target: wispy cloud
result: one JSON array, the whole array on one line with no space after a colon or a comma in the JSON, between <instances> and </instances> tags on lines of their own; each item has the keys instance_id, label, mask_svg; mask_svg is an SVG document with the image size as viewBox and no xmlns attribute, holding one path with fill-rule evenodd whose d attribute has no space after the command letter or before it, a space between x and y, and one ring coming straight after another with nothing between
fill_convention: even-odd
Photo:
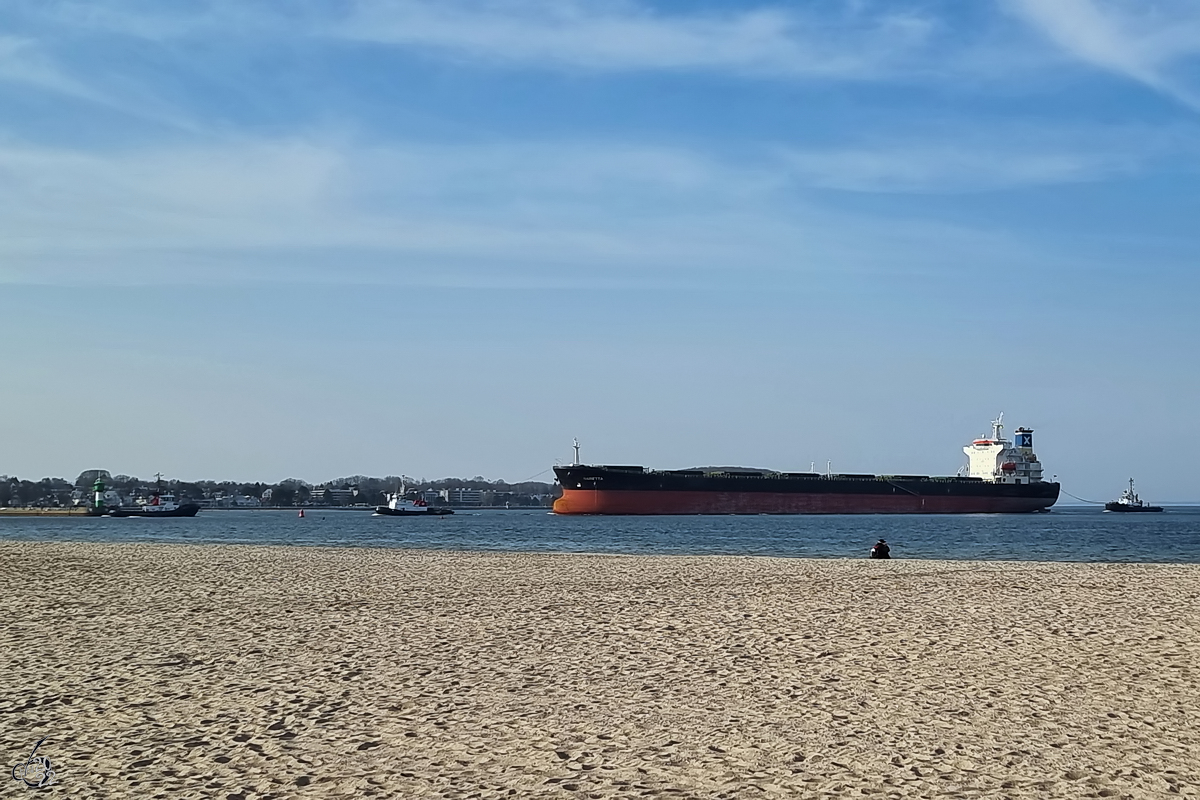
<instances>
[{"instance_id":1,"label":"wispy cloud","mask_svg":"<svg viewBox=\"0 0 1200 800\"><path fill-rule=\"evenodd\" d=\"M338 141L243 139L216 144L104 153L0 143L0 283L230 283L271 280L440 286L606 286L701 285L756 275L771 282L784 276L952 270L964 263L1031 262L1025 246L985 227L948 225L914 215L860 214L824 207L806 186L877 192L972 192L1111 177L1135 169L1155 153L1121 149L1117 140L1143 138L1124 131L1088 156L1071 154L1063 139L1023 149L978 140L964 146L868 145L834 151L797 148L764 152L755 161L734 163L684 149L581 141L442 145L398 143L370 148Z\"/></svg>"},{"instance_id":2,"label":"wispy cloud","mask_svg":"<svg viewBox=\"0 0 1200 800\"><path fill-rule=\"evenodd\" d=\"M845 110L814 100L813 123L793 113L784 127L758 100L754 118L731 135L703 113L647 133L634 122L588 139L591 129L559 130L559 140L517 142L482 125L473 142L433 147L371 118L355 141L320 139L315 115L337 117L339 130L358 130L357 110L397 103L361 72L360 58L337 64L346 42L329 47L329 37L428 49L458 59L608 71L689 70L844 79L879 77L927 45L940 23L875 2L761 6L757 10L669 11L632 0L443 0L347 0L347 6L315 1L277 27L267 5L240 11L232 0L201 1L179 10L144 1L115 0L100 10L76 3L39 4L13 0L76 29L74 34L0 38L0 78L59 92L76 91L145 119L171 103L206 123L184 133L141 130L121 147L77 137L77 149L28 145L37 132L0 131L0 280L51 281L90 274L88 264L131 273L140 263L156 282L186 276L304 272L308 280L356 274L506 280L534 268L597 279L616 265L643 274L715 270L734 262L765 270L858 265L864 230L877 242L887 222L823 210L819 186L863 192L965 193L1103 179L1138 172L1163 145L1146 131L1030 136L1016 130L997 131L980 117L930 122L914 113L880 113L892 135L865 140ZM243 57L295 35L297 52L329 60L329 96L364 90L346 108L319 96L301 111L258 123L255 101L221 119L225 89L244 79L254 100L294 102L243 69L221 74L225 52L208 46L234 31L251 31L232 51ZM117 61L95 83L113 89L105 97L87 88L88 66L128 45L125 35L155 40L176 58ZM101 40L74 61L64 42L96 33ZM437 109L460 130L476 123L475 116ZM1125 40L1113 30L1090 39L1116 49ZM1158 50L1186 57L1188 36ZM773 80L771 103L795 101ZM73 107L61 127L87 128ZM1157 56L1144 62L1160 72L1175 61ZM686 126L707 124L705 145ZM727 99L729 86L696 83ZM400 74L409 61L402 57L386 63ZM1082 0L1064 0L1063 8L1093 8ZM75 67L72 79L48 53ZM921 124L936 134L921 138L912 131ZM176 67L160 80L156 65ZM614 119L624 107L610 100ZM511 116L495 127L511 130Z\"/></svg>"},{"instance_id":3,"label":"wispy cloud","mask_svg":"<svg viewBox=\"0 0 1200 800\"><path fill-rule=\"evenodd\" d=\"M574 263L612 257L627 259L656 249L617 232L605 205L629 210L651 206L653 197L676 196L719 183L712 167L688 155L634 148L596 149L524 145L475 149L393 146L373 150L287 140L253 141L108 154L16 145L0 146L0 180L7 190L0 196L0 279L38 282L85 279L97 262L132 275L138 263L157 263L155 282L186 280L197 264L208 264L224 275L270 270L302 249L310 252L294 262L323 261L308 276L319 279L354 273L358 265L345 263L349 252L371 251L393 265L391 277L403 279L414 267L449 258L489 265L512 261Z\"/></svg>"},{"instance_id":4,"label":"wispy cloud","mask_svg":"<svg viewBox=\"0 0 1200 800\"><path fill-rule=\"evenodd\" d=\"M44 42L33 39L0 35L0 83L50 94L60 100L68 100L116 111L142 121L185 131L198 131L197 125L175 107L150 93L131 95L128 84L121 91L106 88L79 69L71 69L54 56Z\"/></svg>"},{"instance_id":5,"label":"wispy cloud","mask_svg":"<svg viewBox=\"0 0 1200 800\"><path fill-rule=\"evenodd\" d=\"M7 0L2 11L33 30L87 32L158 41L223 34L228 35L284 36L299 33L301 25L293 27L288 22L301 23L314 17L321 4L304 3L296 10L285 9L282 5L246 3L233 0L201 0L185 3L159 3L140 0L112 0L102 3L68 0L47 3L36 0Z\"/></svg>"},{"instance_id":6,"label":"wispy cloud","mask_svg":"<svg viewBox=\"0 0 1200 800\"><path fill-rule=\"evenodd\" d=\"M872 13L848 11L829 17L808 16L776 6L722 13L664 13L630 0L587 2L576 0L360 0L346 19L330 32L352 39L448 51L463 57L531 65L564 66L610 71L662 69L719 69L764 74L857 77L872 77L926 42L934 23L913 12Z\"/></svg>"},{"instance_id":7,"label":"wispy cloud","mask_svg":"<svg viewBox=\"0 0 1200 800\"><path fill-rule=\"evenodd\" d=\"M1181 63L1200 56L1200 7L1189 0L1166 0L1150 3L1133 0L1052 0L1005 0L1008 7L1077 59L1147 85L1200 110L1200 94L1175 73Z\"/></svg>"},{"instance_id":8,"label":"wispy cloud","mask_svg":"<svg viewBox=\"0 0 1200 800\"><path fill-rule=\"evenodd\" d=\"M1049 68L1030 47L1029 28L1077 59L1144 84L1196 106L1200 95L1182 76L1181 64L1200 55L1200 12L1192 0L998 0L998 6L1011 12L1007 22L990 6L965 11L954 2L855 0L798 4L775 1L698 8L645 0L314 0L290 6L211 0L182 4L119 0L99 4L67 0L50 4L26 0L13 0L0 10L0 23L15 19L21 38L0 39L0 68L48 86L63 78L36 64L10 58L14 47L26 47L40 36L48 41L64 30L74 35L132 37L161 43L182 40L298 45L334 39L415 50L458 61L529 68L574 69L597 72L690 71L790 78L873 80L918 79L949 81L964 77L997 79ZM1016 36L1011 19L1023 21Z\"/></svg>"},{"instance_id":9,"label":"wispy cloud","mask_svg":"<svg viewBox=\"0 0 1200 800\"><path fill-rule=\"evenodd\" d=\"M184 5L118 0L100 5L66 0L52 5L12 0L21 18L37 26L163 41L190 37L331 38L393 45L444 53L458 58L516 65L613 71L710 69L772 75L870 78L885 73L926 45L938 22L916 6L854 2L813 7L802 12L774 1L726 11L664 11L645 0L348 0L344 3L316 0L290 8L216 0Z\"/></svg>"},{"instance_id":10,"label":"wispy cloud","mask_svg":"<svg viewBox=\"0 0 1200 800\"><path fill-rule=\"evenodd\" d=\"M948 138L940 142L891 142L864 146L833 148L783 148L782 155L795 179L809 186L863 192L957 194L1103 180L1137 173L1154 155L1154 147L1148 144L1120 147L1107 143L1077 142L1074 147L1061 143L1020 146L997 137L981 142L978 137L964 136L958 139ZM1148 141L1157 138L1143 132Z\"/></svg>"},{"instance_id":11,"label":"wispy cloud","mask_svg":"<svg viewBox=\"0 0 1200 800\"><path fill-rule=\"evenodd\" d=\"M149 152L101 154L12 145L0 147L0 282L44 283L143 282L174 284L268 279L456 285L596 285L693 282L735 274L823 273L880 269L879 248L918 253L929 249L915 243L929 237L970 249L982 236L909 221L900 224L821 210L790 191L775 164L731 165L678 149L584 143L474 147L391 146L374 150L308 142L259 140Z\"/></svg>"},{"instance_id":12,"label":"wispy cloud","mask_svg":"<svg viewBox=\"0 0 1200 800\"><path fill-rule=\"evenodd\" d=\"M993 81L1043 70L1046 65L1029 46L1027 27L1014 25L990 7L974 10L965 24L955 4L909 0L851 0L798 4L767 0L751 4L706 5L699 8L641 0L317 0L289 6L210 0L179 4L116 0L100 4L66 0L49 4L28 0L13 0L0 9L0 22L52 51L54 41L83 40L127 48L129 39L141 39L173 50L206 41L238 53L240 47L311 51L330 42L386 46L462 64L602 73L664 72L722 74L780 79L953 82L965 76ZM1157 80L1157 73L1121 55L1127 43L1110 31L1111 21L1084 0L1042 4L1027 0L999 0L1026 21L1087 54L1095 50L1145 81ZM1175 42L1149 37L1173 52L1189 52L1188 36L1174 30ZM221 72L208 47L189 54L200 67Z\"/></svg>"},{"instance_id":13,"label":"wispy cloud","mask_svg":"<svg viewBox=\"0 0 1200 800\"><path fill-rule=\"evenodd\" d=\"M43 50L36 41L32 39L0 35L0 82L8 82L93 101L101 100L100 96L62 70Z\"/></svg>"}]
</instances>

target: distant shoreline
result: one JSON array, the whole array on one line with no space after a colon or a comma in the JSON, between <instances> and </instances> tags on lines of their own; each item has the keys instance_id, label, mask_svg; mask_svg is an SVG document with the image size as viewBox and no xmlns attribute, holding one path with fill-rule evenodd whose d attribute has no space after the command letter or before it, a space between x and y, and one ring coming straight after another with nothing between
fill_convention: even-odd
<instances>
[{"instance_id":1,"label":"distant shoreline","mask_svg":"<svg viewBox=\"0 0 1200 800\"><path fill-rule=\"evenodd\" d=\"M336 506L296 506L290 507L272 506L262 507L202 507L200 512L257 511L270 511L341 512L374 513L375 506L340 507ZM0 516L19 517L39 517L43 516L66 517L90 517L89 508L84 506L67 508L55 507L44 508L34 507L0 507ZM529 510L534 511L549 511L551 507L527 506L510 507L498 506L456 506L451 508L458 511L486 510L511 511Z\"/></svg>"},{"instance_id":2,"label":"distant shoreline","mask_svg":"<svg viewBox=\"0 0 1200 800\"><path fill-rule=\"evenodd\" d=\"M293 506L289 507L273 506L257 507L201 507L201 512L216 511L279 511L332 512L374 512L376 506ZM505 508L504 506L448 506L456 511L487 510L507 510L511 511L530 510L550 510L549 506L542 507L536 506L525 506Z\"/></svg>"}]
</instances>

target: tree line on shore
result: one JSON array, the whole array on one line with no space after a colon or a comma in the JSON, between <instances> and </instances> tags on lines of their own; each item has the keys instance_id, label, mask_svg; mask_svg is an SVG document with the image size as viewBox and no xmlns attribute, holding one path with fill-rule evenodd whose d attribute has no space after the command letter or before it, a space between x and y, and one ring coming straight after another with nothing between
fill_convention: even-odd
<instances>
[{"instance_id":1,"label":"tree line on shore","mask_svg":"<svg viewBox=\"0 0 1200 800\"><path fill-rule=\"evenodd\" d=\"M471 505L525 507L547 507L558 493L556 484L532 481L510 484L503 481L490 481L480 476L471 479L449 478L431 481L400 476L374 477L357 475L317 484L291 478L275 483L255 482L162 480L161 489L175 495L180 502L197 502L208 505L249 505L271 507L380 505L386 502L386 495L404 488L406 493L440 493L448 499L469 497ZM23 480L16 477L0 476L0 507L15 506L66 507L90 502L95 481L101 480L106 488L131 502L149 496L160 487L157 479L146 480L126 475L112 475L102 470L87 470L71 482L61 478L43 478L38 481Z\"/></svg>"}]
</instances>

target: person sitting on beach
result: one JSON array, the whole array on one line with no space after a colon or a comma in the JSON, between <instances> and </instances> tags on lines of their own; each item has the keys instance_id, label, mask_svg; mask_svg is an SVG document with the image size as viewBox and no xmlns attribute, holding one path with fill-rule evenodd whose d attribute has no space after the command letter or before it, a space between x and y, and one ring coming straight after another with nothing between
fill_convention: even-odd
<instances>
[{"instance_id":1,"label":"person sitting on beach","mask_svg":"<svg viewBox=\"0 0 1200 800\"><path fill-rule=\"evenodd\" d=\"M890 548L885 539L881 538L871 549L870 554L870 558L877 559L886 559L890 558Z\"/></svg>"}]
</instances>

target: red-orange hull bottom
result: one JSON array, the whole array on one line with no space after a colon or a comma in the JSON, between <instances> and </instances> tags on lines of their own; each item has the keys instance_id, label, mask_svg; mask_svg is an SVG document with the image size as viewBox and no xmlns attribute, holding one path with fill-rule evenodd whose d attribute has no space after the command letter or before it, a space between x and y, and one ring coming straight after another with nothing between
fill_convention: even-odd
<instances>
[{"instance_id":1,"label":"red-orange hull bottom","mask_svg":"<svg viewBox=\"0 0 1200 800\"><path fill-rule=\"evenodd\" d=\"M844 514L1025 513L1043 510L1053 504L1054 499L1030 497L940 496L798 493L662 491L565 489L562 496L553 505L554 512L562 514L635 515L692 514Z\"/></svg>"}]
</instances>

